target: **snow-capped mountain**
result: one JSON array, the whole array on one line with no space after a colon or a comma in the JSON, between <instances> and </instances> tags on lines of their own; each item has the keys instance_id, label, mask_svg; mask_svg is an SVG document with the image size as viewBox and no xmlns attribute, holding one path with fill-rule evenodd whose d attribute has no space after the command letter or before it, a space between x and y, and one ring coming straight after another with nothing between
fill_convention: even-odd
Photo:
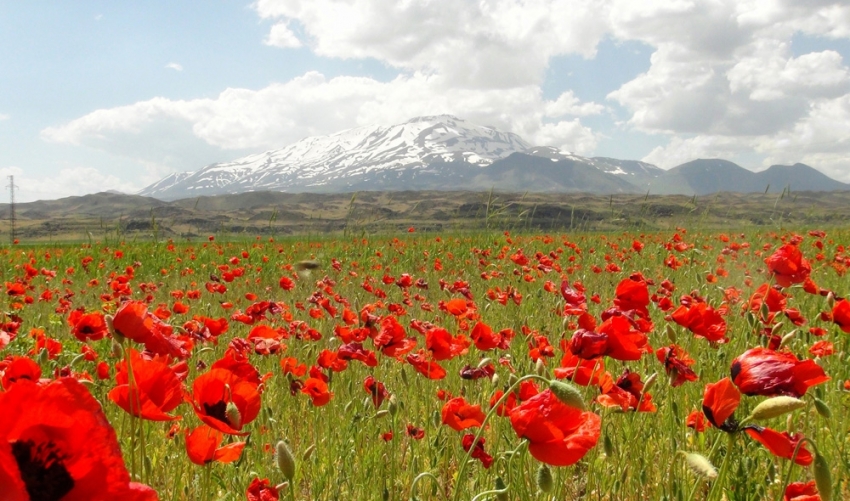
<instances>
[{"instance_id":1,"label":"snow-capped mountain","mask_svg":"<svg viewBox=\"0 0 850 501\"><path fill-rule=\"evenodd\" d=\"M405 123L388 126L364 126L325 136L309 137L281 149L248 156L231 162L210 165L193 173L173 174L142 190L139 194L165 199L250 191L339 191L363 184L370 178L421 170L433 164L457 163L482 168L513 153L527 150L530 145L516 134L499 131L491 127L480 126L449 115L415 118Z\"/></svg>"}]
</instances>

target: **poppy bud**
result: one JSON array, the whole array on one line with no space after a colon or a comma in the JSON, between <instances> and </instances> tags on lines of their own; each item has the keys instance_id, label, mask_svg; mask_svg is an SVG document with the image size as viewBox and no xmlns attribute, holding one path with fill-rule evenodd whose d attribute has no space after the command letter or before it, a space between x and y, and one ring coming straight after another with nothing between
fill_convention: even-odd
<instances>
[{"instance_id":1,"label":"poppy bud","mask_svg":"<svg viewBox=\"0 0 850 501\"><path fill-rule=\"evenodd\" d=\"M296 467L295 461L291 451L285 441L281 440L276 445L276 458L277 466L283 475L290 481L294 478Z\"/></svg>"},{"instance_id":2,"label":"poppy bud","mask_svg":"<svg viewBox=\"0 0 850 501\"><path fill-rule=\"evenodd\" d=\"M307 461L315 450L317 445L313 444L306 449L302 455L302 461Z\"/></svg>"},{"instance_id":3,"label":"poppy bud","mask_svg":"<svg viewBox=\"0 0 850 501\"><path fill-rule=\"evenodd\" d=\"M286 481L281 483L274 486L274 490L279 493L280 492L289 486L289 483L290 482Z\"/></svg>"},{"instance_id":4,"label":"poppy bud","mask_svg":"<svg viewBox=\"0 0 850 501\"><path fill-rule=\"evenodd\" d=\"M813 470L818 493L823 501L831 501L832 497L832 480L829 466L824 457L820 454L816 452L814 461Z\"/></svg>"},{"instance_id":5,"label":"poppy bud","mask_svg":"<svg viewBox=\"0 0 850 501\"><path fill-rule=\"evenodd\" d=\"M763 302L760 308L760 313L761 319L767 319L770 313L769 308L766 302Z\"/></svg>"},{"instance_id":6,"label":"poppy bud","mask_svg":"<svg viewBox=\"0 0 850 501\"><path fill-rule=\"evenodd\" d=\"M227 405L225 411L225 415L230 425L235 429L240 429L242 424L242 419L241 414L237 406L231 401Z\"/></svg>"},{"instance_id":7,"label":"poppy bud","mask_svg":"<svg viewBox=\"0 0 850 501\"><path fill-rule=\"evenodd\" d=\"M124 357L124 351L121 343L114 339L113 338L110 348L112 357L120 359Z\"/></svg>"},{"instance_id":8,"label":"poppy bud","mask_svg":"<svg viewBox=\"0 0 850 501\"><path fill-rule=\"evenodd\" d=\"M582 410L586 410L586 406L582 395L579 390L572 385L558 380L551 380L549 386L550 391L563 403L571 407Z\"/></svg>"},{"instance_id":9,"label":"poppy bud","mask_svg":"<svg viewBox=\"0 0 850 501\"><path fill-rule=\"evenodd\" d=\"M536 482L538 487L541 492L547 493L552 491L554 487L554 480L550 468L545 464L541 464L537 471L536 476Z\"/></svg>"},{"instance_id":10,"label":"poppy bud","mask_svg":"<svg viewBox=\"0 0 850 501\"><path fill-rule=\"evenodd\" d=\"M498 385L500 381L499 375L496 373L495 372L491 378L491 382L494 386L498 386Z\"/></svg>"},{"instance_id":11,"label":"poppy bud","mask_svg":"<svg viewBox=\"0 0 850 501\"><path fill-rule=\"evenodd\" d=\"M400 371L401 378L403 383L405 386L408 385L408 380L406 372L404 369L404 367L402 367Z\"/></svg>"},{"instance_id":12,"label":"poppy bud","mask_svg":"<svg viewBox=\"0 0 850 501\"><path fill-rule=\"evenodd\" d=\"M644 395L648 393L649 391L654 385L657 379L657 372L654 372L654 373L647 377L647 379L645 383L642 391Z\"/></svg>"},{"instance_id":13,"label":"poppy bud","mask_svg":"<svg viewBox=\"0 0 850 501\"><path fill-rule=\"evenodd\" d=\"M386 409L382 409L378 411L377 411L374 417L376 418L380 418L385 416L389 414L391 412L390 411Z\"/></svg>"},{"instance_id":14,"label":"poppy bud","mask_svg":"<svg viewBox=\"0 0 850 501\"><path fill-rule=\"evenodd\" d=\"M614 453L614 449L612 441L609 434L605 433L603 440L603 448L604 452L607 457L611 457Z\"/></svg>"},{"instance_id":15,"label":"poppy bud","mask_svg":"<svg viewBox=\"0 0 850 501\"><path fill-rule=\"evenodd\" d=\"M828 307L831 311L834 307L835 303L835 295L831 290L827 295L826 298Z\"/></svg>"},{"instance_id":16,"label":"poppy bud","mask_svg":"<svg viewBox=\"0 0 850 501\"><path fill-rule=\"evenodd\" d=\"M827 419L831 418L831 410L829 406L822 400L816 397L814 400L815 407L818 413L823 417Z\"/></svg>"},{"instance_id":17,"label":"poppy bud","mask_svg":"<svg viewBox=\"0 0 850 501\"><path fill-rule=\"evenodd\" d=\"M779 348L781 348L789 343L794 337L797 333L798 331L799 330L795 329L788 333L783 336L780 343Z\"/></svg>"},{"instance_id":18,"label":"poppy bud","mask_svg":"<svg viewBox=\"0 0 850 501\"><path fill-rule=\"evenodd\" d=\"M751 329L755 326L756 320L756 318L754 314L750 311L748 311L745 317L748 325Z\"/></svg>"},{"instance_id":19,"label":"poppy bud","mask_svg":"<svg viewBox=\"0 0 850 501\"><path fill-rule=\"evenodd\" d=\"M508 378L508 387L512 387L517 383L518 379L518 378L515 374L511 373Z\"/></svg>"},{"instance_id":20,"label":"poppy bud","mask_svg":"<svg viewBox=\"0 0 850 501\"><path fill-rule=\"evenodd\" d=\"M693 472L707 479L713 479L717 477L718 473L716 469L705 456L695 453L682 453L685 455L686 463Z\"/></svg>"},{"instance_id":21,"label":"poppy bud","mask_svg":"<svg viewBox=\"0 0 850 501\"><path fill-rule=\"evenodd\" d=\"M442 419L441 414L439 410L435 410L432 414L432 423L435 428L439 428L442 422Z\"/></svg>"},{"instance_id":22,"label":"poppy bud","mask_svg":"<svg viewBox=\"0 0 850 501\"><path fill-rule=\"evenodd\" d=\"M538 358L535 364L535 373L540 376L545 376L546 374L546 368L545 363L544 363L542 358Z\"/></svg>"},{"instance_id":23,"label":"poppy bud","mask_svg":"<svg viewBox=\"0 0 850 501\"><path fill-rule=\"evenodd\" d=\"M388 410L388 412L394 417L395 417L398 411L398 403L396 398L394 394L389 397Z\"/></svg>"},{"instance_id":24,"label":"poppy bud","mask_svg":"<svg viewBox=\"0 0 850 501\"><path fill-rule=\"evenodd\" d=\"M677 338L676 333L674 329L670 324L666 324L665 329L667 338L671 341L670 342L675 344Z\"/></svg>"},{"instance_id":25,"label":"poppy bud","mask_svg":"<svg viewBox=\"0 0 850 501\"><path fill-rule=\"evenodd\" d=\"M488 357L484 357L486 358L481 359L477 366L479 369L484 367L493 361Z\"/></svg>"},{"instance_id":26,"label":"poppy bud","mask_svg":"<svg viewBox=\"0 0 850 501\"><path fill-rule=\"evenodd\" d=\"M45 366L49 360L49 353L47 349L43 347L39 353L38 360L38 362L40 366Z\"/></svg>"},{"instance_id":27,"label":"poppy bud","mask_svg":"<svg viewBox=\"0 0 850 501\"><path fill-rule=\"evenodd\" d=\"M758 404L750 414L749 418L755 420L765 420L777 417L803 407L806 405L804 401L790 396L777 396L768 399Z\"/></svg>"}]
</instances>

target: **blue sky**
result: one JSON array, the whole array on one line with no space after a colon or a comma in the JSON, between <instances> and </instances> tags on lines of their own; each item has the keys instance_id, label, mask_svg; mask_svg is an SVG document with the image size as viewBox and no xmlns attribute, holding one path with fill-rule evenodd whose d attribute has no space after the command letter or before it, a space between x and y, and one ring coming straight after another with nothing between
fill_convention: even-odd
<instances>
[{"instance_id":1,"label":"blue sky","mask_svg":"<svg viewBox=\"0 0 850 501\"><path fill-rule=\"evenodd\" d=\"M553 145L582 155L640 159L668 168L695 158L724 157L756 171L775 163L804 162L850 183L850 9L844 2L775 0L719 1L531 0L367 0L151 1L143 3L95 1L53 2L0 0L0 176L15 175L19 201L48 199L112 189L133 192L171 172L195 170L207 164L281 147L304 137L372 123L397 123L419 115L446 113L520 134L531 143Z\"/></svg>"}]
</instances>

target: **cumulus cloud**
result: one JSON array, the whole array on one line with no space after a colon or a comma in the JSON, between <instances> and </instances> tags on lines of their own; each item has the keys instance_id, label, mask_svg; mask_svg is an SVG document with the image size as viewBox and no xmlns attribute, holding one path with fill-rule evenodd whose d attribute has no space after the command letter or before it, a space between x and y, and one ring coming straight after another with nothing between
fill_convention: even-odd
<instances>
[{"instance_id":1,"label":"cumulus cloud","mask_svg":"<svg viewBox=\"0 0 850 501\"><path fill-rule=\"evenodd\" d=\"M93 193L111 190L116 190L128 193L132 193L138 190L140 186L125 182L110 174L105 174L94 168L86 167L75 167L61 169L56 175L33 177L18 166L0 167L0 178L5 179L10 175L14 176L16 191L16 200L22 203L37 200L55 199L87 193Z\"/></svg>"},{"instance_id":2,"label":"cumulus cloud","mask_svg":"<svg viewBox=\"0 0 850 501\"><path fill-rule=\"evenodd\" d=\"M180 64L175 62L171 62L167 64L166 63L165 68L174 70L179 72L183 70L183 66Z\"/></svg>"},{"instance_id":3,"label":"cumulus cloud","mask_svg":"<svg viewBox=\"0 0 850 501\"><path fill-rule=\"evenodd\" d=\"M272 27L269 40L274 40L277 29L288 31L284 23L296 22L302 27L312 49L317 55L336 58L374 58L400 69L439 75L457 86L506 88L540 82L550 58L555 55L576 53L589 57L595 55L596 45L606 32L606 4L591 0L518 2L514 0L440 2L383 0L259 0L254 6L261 18L280 21Z\"/></svg>"},{"instance_id":4,"label":"cumulus cloud","mask_svg":"<svg viewBox=\"0 0 850 501\"><path fill-rule=\"evenodd\" d=\"M282 23L277 23L272 27L268 36L265 40L265 44L281 48L297 48L302 46L301 42L293 32L289 28L287 23L281 22Z\"/></svg>"},{"instance_id":5,"label":"cumulus cloud","mask_svg":"<svg viewBox=\"0 0 850 501\"><path fill-rule=\"evenodd\" d=\"M280 148L305 137L331 133L359 125L399 123L416 116L449 113L477 123L490 125L531 138L538 136L547 143L578 151L587 151L595 136L576 119L543 125L547 122L567 116L577 117L600 112L601 105L581 102L569 93L553 101L542 100L538 87L531 85L508 89L454 89L439 77L422 75L400 76L388 83L365 77L337 77L329 79L317 72L310 72L285 83L273 84L260 90L227 89L214 99L179 101L158 98L126 106L96 111L63 125L44 129L41 136L48 141L88 146L122 156L140 158L157 165L183 166L186 170L199 167L190 161L205 149L211 155L220 150L251 151Z\"/></svg>"}]
</instances>

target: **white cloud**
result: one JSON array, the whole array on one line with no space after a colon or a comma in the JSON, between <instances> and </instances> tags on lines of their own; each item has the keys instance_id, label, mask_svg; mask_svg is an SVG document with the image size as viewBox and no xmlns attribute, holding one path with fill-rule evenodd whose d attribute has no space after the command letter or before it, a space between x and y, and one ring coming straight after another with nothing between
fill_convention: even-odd
<instances>
[{"instance_id":1,"label":"white cloud","mask_svg":"<svg viewBox=\"0 0 850 501\"><path fill-rule=\"evenodd\" d=\"M56 175L33 177L27 174L22 168L15 166L10 167L0 168L0 179L6 180L8 175L13 175L16 187L16 201L23 203L38 200L54 199L83 194L106 191L111 189L129 193L137 192L140 186L125 182L113 175L103 173L96 169L88 167L63 168Z\"/></svg>"},{"instance_id":2,"label":"white cloud","mask_svg":"<svg viewBox=\"0 0 850 501\"><path fill-rule=\"evenodd\" d=\"M287 23L283 22L281 23L277 23L272 27L270 32L264 43L267 45L274 46L281 48L297 48L302 46L301 42L293 32L288 27Z\"/></svg>"},{"instance_id":3,"label":"white cloud","mask_svg":"<svg viewBox=\"0 0 850 501\"><path fill-rule=\"evenodd\" d=\"M11 117L11 115L7 114L0 113L0 121L9 120Z\"/></svg>"},{"instance_id":4,"label":"white cloud","mask_svg":"<svg viewBox=\"0 0 850 501\"><path fill-rule=\"evenodd\" d=\"M439 75L456 86L504 88L541 82L550 57L559 54L577 53L589 57L595 54L596 46L606 31L606 3L593 0L550 0L524 1L512 0L435 2L418 0L260 0L254 5L261 18L281 21L272 27L269 42L275 39L276 30L288 30L285 23L296 22L301 26L310 46L317 55L336 58L374 58L397 68L434 75Z\"/></svg>"},{"instance_id":5,"label":"white cloud","mask_svg":"<svg viewBox=\"0 0 850 501\"><path fill-rule=\"evenodd\" d=\"M180 101L157 98L127 106L96 111L63 125L42 130L42 137L51 142L81 145L182 170L197 169L202 165L191 160L204 150L211 155L220 150L254 151L279 148L308 136L326 134L355 126L378 123L390 124L404 121L415 116L450 113L477 123L492 125L532 139L538 134L552 144L579 151L587 151L593 135L576 119L545 126L547 120L599 112L600 105L583 103L571 96L564 96L553 102L543 100L537 87L532 85L508 89L454 89L441 78L419 74L399 77L387 83L364 77L337 77L329 79L317 72L309 72L303 76L258 90L228 89L215 98Z\"/></svg>"},{"instance_id":6,"label":"white cloud","mask_svg":"<svg viewBox=\"0 0 850 501\"><path fill-rule=\"evenodd\" d=\"M166 63L165 68L170 69L172 69L179 72L183 70L183 66L180 64L175 62L171 62L167 64Z\"/></svg>"}]
</instances>

